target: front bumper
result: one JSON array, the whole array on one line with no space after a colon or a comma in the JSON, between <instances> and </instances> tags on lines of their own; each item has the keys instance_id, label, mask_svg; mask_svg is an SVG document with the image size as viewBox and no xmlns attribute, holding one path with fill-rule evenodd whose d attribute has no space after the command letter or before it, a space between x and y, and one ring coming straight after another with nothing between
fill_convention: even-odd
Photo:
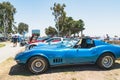
<instances>
[{"instance_id":1,"label":"front bumper","mask_svg":"<svg viewBox=\"0 0 120 80\"><path fill-rule=\"evenodd\" d=\"M26 63L26 59L24 55L24 52L21 52L17 54L14 59L17 63L18 64L25 64Z\"/></svg>"}]
</instances>

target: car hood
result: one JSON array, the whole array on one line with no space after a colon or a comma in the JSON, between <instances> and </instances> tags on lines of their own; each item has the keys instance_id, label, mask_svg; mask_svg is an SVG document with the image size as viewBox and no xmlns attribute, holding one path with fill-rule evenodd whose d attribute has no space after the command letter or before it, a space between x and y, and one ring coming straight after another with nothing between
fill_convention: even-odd
<instances>
[{"instance_id":1,"label":"car hood","mask_svg":"<svg viewBox=\"0 0 120 80\"><path fill-rule=\"evenodd\" d=\"M62 45L61 46L59 45L60 46L56 45L51 45L53 46L49 45L44 45L46 46L35 47L29 50L25 50L24 52L18 53L19 54L15 57L18 57L22 55L26 55L27 56L31 55L35 55L39 53L39 55L54 55L55 57L56 53L60 52L60 54L66 52L64 51L68 51L70 48L69 46L69 48Z\"/></svg>"}]
</instances>

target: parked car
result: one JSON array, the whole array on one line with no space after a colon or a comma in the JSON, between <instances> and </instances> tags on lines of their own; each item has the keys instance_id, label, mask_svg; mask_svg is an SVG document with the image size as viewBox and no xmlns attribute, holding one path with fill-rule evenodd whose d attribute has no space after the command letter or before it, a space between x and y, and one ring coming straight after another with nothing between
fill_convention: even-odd
<instances>
[{"instance_id":1,"label":"parked car","mask_svg":"<svg viewBox=\"0 0 120 80\"><path fill-rule=\"evenodd\" d=\"M52 37L54 38L45 39L47 40L43 39L46 41L42 42L35 42L27 45L26 48L26 49L30 49L34 47L39 45L40 46L51 44L57 44L63 41L63 38L61 37Z\"/></svg>"},{"instance_id":2,"label":"parked car","mask_svg":"<svg viewBox=\"0 0 120 80\"><path fill-rule=\"evenodd\" d=\"M26 41L23 37L20 42L20 46L24 46L28 44L27 39Z\"/></svg>"},{"instance_id":3,"label":"parked car","mask_svg":"<svg viewBox=\"0 0 120 80\"><path fill-rule=\"evenodd\" d=\"M65 44L64 46L62 45L58 47L59 46L51 45L50 47L50 45L42 47L36 47L30 50L27 50L16 55L15 59L18 64L26 64L28 69L33 73L36 74L42 73L46 71L49 67L62 66L68 65L85 64L97 64L100 68L105 69L110 69L112 68L114 64L116 59L120 58L120 46L116 45L114 45L104 42L100 40L94 40L90 38L83 38L79 40L75 45L70 45L72 46Z\"/></svg>"},{"instance_id":4,"label":"parked car","mask_svg":"<svg viewBox=\"0 0 120 80\"><path fill-rule=\"evenodd\" d=\"M50 38L51 37L43 37L43 38L36 36L32 36L30 41L28 42L29 44L34 43L40 42L44 42Z\"/></svg>"},{"instance_id":5,"label":"parked car","mask_svg":"<svg viewBox=\"0 0 120 80\"><path fill-rule=\"evenodd\" d=\"M43 48L41 49L46 48L67 48L73 46L74 46L75 42L76 44L77 42L72 40L70 41L66 41L68 40L64 41L60 41L56 43L50 42L52 43L44 43L38 44L38 45L31 48L27 47L29 48L26 48L26 50L35 49L39 49Z\"/></svg>"}]
</instances>

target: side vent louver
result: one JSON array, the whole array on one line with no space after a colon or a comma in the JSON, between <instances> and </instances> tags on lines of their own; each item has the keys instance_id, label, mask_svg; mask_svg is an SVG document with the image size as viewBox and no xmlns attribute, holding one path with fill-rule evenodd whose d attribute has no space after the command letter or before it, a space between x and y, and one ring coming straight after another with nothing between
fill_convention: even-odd
<instances>
[{"instance_id":1,"label":"side vent louver","mask_svg":"<svg viewBox=\"0 0 120 80\"><path fill-rule=\"evenodd\" d=\"M56 58L58 59L53 59L54 64L55 63L59 63L62 62L62 59L60 58Z\"/></svg>"}]
</instances>

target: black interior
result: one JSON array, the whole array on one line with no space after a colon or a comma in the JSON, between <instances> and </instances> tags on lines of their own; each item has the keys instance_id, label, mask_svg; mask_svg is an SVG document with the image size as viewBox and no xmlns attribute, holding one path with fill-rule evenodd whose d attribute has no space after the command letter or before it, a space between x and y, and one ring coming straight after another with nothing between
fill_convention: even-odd
<instances>
[{"instance_id":1,"label":"black interior","mask_svg":"<svg viewBox=\"0 0 120 80\"><path fill-rule=\"evenodd\" d=\"M79 44L79 40L74 47L75 48L90 48L95 46L94 41L90 38L82 38L82 40L81 44ZM87 42L88 39L92 41L91 45L90 43L89 45Z\"/></svg>"}]
</instances>

